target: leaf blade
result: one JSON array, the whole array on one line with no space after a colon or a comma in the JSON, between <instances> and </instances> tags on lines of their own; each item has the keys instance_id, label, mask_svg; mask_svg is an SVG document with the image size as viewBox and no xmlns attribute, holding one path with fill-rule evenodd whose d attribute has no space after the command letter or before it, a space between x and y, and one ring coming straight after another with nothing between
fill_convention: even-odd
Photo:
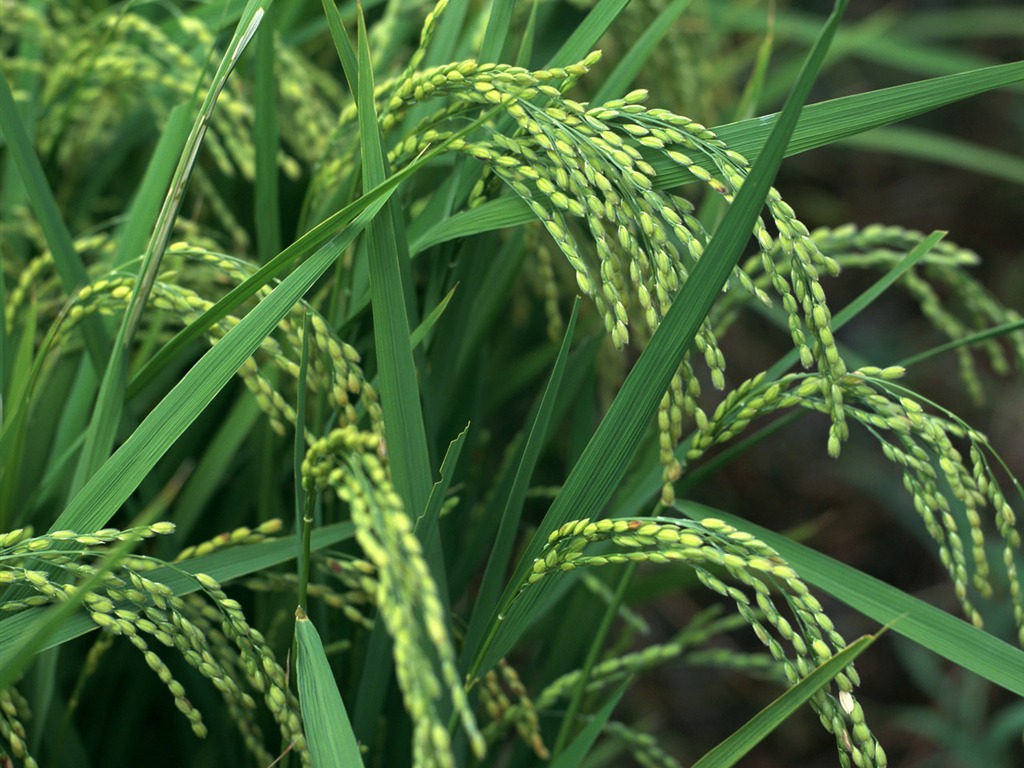
<instances>
[{"instance_id":1,"label":"leaf blade","mask_svg":"<svg viewBox=\"0 0 1024 768\"><path fill-rule=\"evenodd\" d=\"M757 536L774 548L800 573L801 578L827 592L856 610L883 624L893 622L893 630L966 669L1020 696L1024 696L1024 652L960 619L953 616L873 577L814 550L735 515L690 502L676 506L689 516L718 517Z\"/></svg>"},{"instance_id":2,"label":"leaf blade","mask_svg":"<svg viewBox=\"0 0 1024 768\"><path fill-rule=\"evenodd\" d=\"M332 672L318 632L301 607L297 610L295 626L297 686L307 746L310 752L314 768L330 768L334 766L363 766L362 757L340 693Z\"/></svg>"},{"instance_id":3,"label":"leaf blade","mask_svg":"<svg viewBox=\"0 0 1024 768\"><path fill-rule=\"evenodd\" d=\"M730 768L738 762L755 746L780 725L801 706L874 643L878 634L860 638L827 661L823 663L708 752L694 764L692 768Z\"/></svg>"},{"instance_id":4,"label":"leaf blade","mask_svg":"<svg viewBox=\"0 0 1024 768\"><path fill-rule=\"evenodd\" d=\"M545 580L520 593L533 563L551 532L569 520L595 516L611 498L646 430L677 367L743 250L755 219L761 209L815 76L821 65L845 7L845 0L838 0L824 28L761 155L726 214L723 222L624 382L613 403L562 488L523 555L490 623L490 632L475 658L470 677L492 666L509 651L531 621L531 609L549 588L550 580Z\"/></svg>"}]
</instances>

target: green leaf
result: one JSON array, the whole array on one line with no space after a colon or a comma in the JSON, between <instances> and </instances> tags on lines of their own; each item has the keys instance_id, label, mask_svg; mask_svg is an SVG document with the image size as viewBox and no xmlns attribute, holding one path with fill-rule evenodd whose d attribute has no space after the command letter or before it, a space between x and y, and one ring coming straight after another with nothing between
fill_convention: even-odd
<instances>
[{"instance_id":1,"label":"green leaf","mask_svg":"<svg viewBox=\"0 0 1024 768\"><path fill-rule=\"evenodd\" d=\"M618 16L628 5L631 0L599 0L584 19L575 29L569 38L547 63L546 67L559 67L575 63L587 56Z\"/></svg>"},{"instance_id":2,"label":"green leaf","mask_svg":"<svg viewBox=\"0 0 1024 768\"><path fill-rule=\"evenodd\" d=\"M450 444L441 465L440 478L433 486L424 512L415 522L416 535L423 541L424 555L438 588L443 605L447 611L450 607L444 555L439 526L440 514L469 430L468 425Z\"/></svg>"},{"instance_id":3,"label":"green leaf","mask_svg":"<svg viewBox=\"0 0 1024 768\"><path fill-rule=\"evenodd\" d=\"M409 248L413 254L419 253L437 244L451 240L468 237L472 235L531 222L536 218L525 202L520 197L505 197L486 202L475 208L455 214L430 228L411 243Z\"/></svg>"},{"instance_id":4,"label":"green leaf","mask_svg":"<svg viewBox=\"0 0 1024 768\"><path fill-rule=\"evenodd\" d=\"M211 498L223 484L239 451L251 437L252 430L264 415L254 397L244 395L235 401L212 437L205 442L194 471L189 476L175 505L173 520L176 526L176 534L182 540L189 540L191 531L201 519Z\"/></svg>"},{"instance_id":5,"label":"green leaf","mask_svg":"<svg viewBox=\"0 0 1024 768\"><path fill-rule=\"evenodd\" d=\"M512 18L516 0L495 0L490 7L487 25L480 50L479 59L480 63L500 61L507 41L513 26Z\"/></svg>"},{"instance_id":6,"label":"green leaf","mask_svg":"<svg viewBox=\"0 0 1024 768\"><path fill-rule=\"evenodd\" d=\"M205 573L223 583L293 560L298 548L298 534L255 544L235 547L190 559L182 562L161 566L146 574L147 578L166 584L178 596L189 594L201 588L190 574ZM8 649L18 646L28 638L35 637L48 608L31 608L9 616L0 621L0 648ZM86 615L79 613L64 620L57 630L45 640L33 645L39 653L99 628ZM354 534L354 526L350 521L322 527L312 532L311 549L315 551L352 538Z\"/></svg>"},{"instance_id":7,"label":"green leaf","mask_svg":"<svg viewBox=\"0 0 1024 768\"><path fill-rule=\"evenodd\" d=\"M615 65L611 73L604 78L591 100L595 104L601 104L613 99L623 97L655 49L683 12L690 4L691 0L672 0L647 27L643 33Z\"/></svg>"},{"instance_id":8,"label":"green leaf","mask_svg":"<svg viewBox=\"0 0 1024 768\"><path fill-rule=\"evenodd\" d=\"M869 130L911 118L945 105L991 90L1024 80L1024 63L1018 62L867 92L805 106L784 154L791 156L843 140ZM413 253L447 240L525 223L535 218L525 203L516 196L486 202L473 210L461 212L437 223L415 240L412 246ZM766 115L717 127L713 129L728 146L753 161L758 157L774 122L775 115ZM644 149L645 156L657 171L656 188L665 189L696 181L693 176L658 153ZM707 170L714 170L711 160L695 153L692 159Z\"/></svg>"},{"instance_id":9,"label":"green leaf","mask_svg":"<svg viewBox=\"0 0 1024 768\"><path fill-rule=\"evenodd\" d=\"M363 766L362 756L318 632L301 608L296 613L295 625L297 686L305 735L314 768L333 768L341 766Z\"/></svg>"},{"instance_id":10,"label":"green leaf","mask_svg":"<svg viewBox=\"0 0 1024 768\"><path fill-rule=\"evenodd\" d=\"M874 128L902 121L978 94L1024 80L1024 62L1015 62L907 84L839 98L805 107L786 151L787 156L830 144ZM731 148L752 160L757 157L776 117L769 115L720 126L713 130ZM659 174L659 186L669 187L688 180L689 174L681 169L673 168L667 160L660 158L652 162Z\"/></svg>"},{"instance_id":11,"label":"green leaf","mask_svg":"<svg viewBox=\"0 0 1024 768\"><path fill-rule=\"evenodd\" d=\"M55 267L66 295L70 296L88 282L86 270L73 245L72 238L63 219L38 157L22 123L6 76L0 76L0 130L7 145L7 154L17 169L31 205L51 252ZM103 370L112 343L102 323L97 317L86 318L83 330L89 355L96 370Z\"/></svg>"},{"instance_id":12,"label":"green leaf","mask_svg":"<svg viewBox=\"0 0 1024 768\"><path fill-rule=\"evenodd\" d=\"M1020 696L1024 696L1024 652L980 629L879 580L812 549L737 516L694 503L684 502L676 507L686 515L694 518L717 517L756 536L771 546L809 583L827 592L851 607L882 624L893 623L893 630L966 669Z\"/></svg>"},{"instance_id":13,"label":"green leaf","mask_svg":"<svg viewBox=\"0 0 1024 768\"><path fill-rule=\"evenodd\" d=\"M990 339L1003 337L1024 329L1024 318L996 326L951 341L900 360L897 364L905 367L909 367L939 354L962 347L980 343Z\"/></svg>"},{"instance_id":14,"label":"green leaf","mask_svg":"<svg viewBox=\"0 0 1024 768\"><path fill-rule=\"evenodd\" d=\"M192 423L298 301L341 254L384 202L379 198L342 233L302 264L198 361L148 415L135 431L99 469L73 499L54 524L52 530L67 529L85 532L94 531L106 523L182 433Z\"/></svg>"},{"instance_id":15,"label":"green leaf","mask_svg":"<svg viewBox=\"0 0 1024 768\"><path fill-rule=\"evenodd\" d=\"M374 338L389 463L395 488L402 500L407 514L415 518L425 510L431 487L431 472L419 390L410 337L410 317L414 316L408 261L400 253L393 218L386 210L369 227L366 241L369 270ZM374 82L364 20L360 12L358 16L358 69L356 98L364 185L381 184L388 175L374 101ZM357 733L366 734L380 712L391 679L390 640L381 621L372 631L359 685L354 719Z\"/></svg>"},{"instance_id":16,"label":"green leaf","mask_svg":"<svg viewBox=\"0 0 1024 768\"><path fill-rule=\"evenodd\" d=\"M594 714L586 725L563 752L559 753L550 763L550 768L575 768L581 765L589 753L622 696L632 681L627 678L608 699L598 712Z\"/></svg>"},{"instance_id":17,"label":"green leaf","mask_svg":"<svg viewBox=\"0 0 1024 768\"><path fill-rule=\"evenodd\" d=\"M908 126L891 126L844 139L841 144L859 149L897 155L930 161L979 173L1020 185L1024 185L1024 160L1019 156L987 148L965 140Z\"/></svg>"},{"instance_id":18,"label":"green leaf","mask_svg":"<svg viewBox=\"0 0 1024 768\"><path fill-rule=\"evenodd\" d=\"M410 342L413 349L417 348L425 339L444 313L455 293L457 285L452 287L449 291L426 317L420 323L410 336Z\"/></svg>"},{"instance_id":19,"label":"green leaf","mask_svg":"<svg viewBox=\"0 0 1024 768\"><path fill-rule=\"evenodd\" d=\"M860 638L814 670L696 762L692 768L730 768L737 763L752 749L781 724L818 691L824 687L876 641L880 634Z\"/></svg>"},{"instance_id":20,"label":"green leaf","mask_svg":"<svg viewBox=\"0 0 1024 768\"><path fill-rule=\"evenodd\" d=\"M543 580L520 594L520 589L549 534L569 520L595 516L605 506L621 480L634 453L657 410L659 402L681 360L746 245L754 220L760 211L806 97L846 4L840 0L809 57L806 66L762 153L705 252L622 385L618 395L549 510L523 556L490 623L490 633L475 657L471 677L493 665L510 650L534 617L533 607L554 580Z\"/></svg>"},{"instance_id":21,"label":"green leaf","mask_svg":"<svg viewBox=\"0 0 1024 768\"><path fill-rule=\"evenodd\" d=\"M258 254L262 263L268 261L281 250L281 228L278 180L278 154L281 149L277 114L278 104L275 43L277 6L268 8L256 37L253 100L254 117L253 136L255 146L254 217Z\"/></svg>"},{"instance_id":22,"label":"green leaf","mask_svg":"<svg viewBox=\"0 0 1024 768\"><path fill-rule=\"evenodd\" d=\"M0 531L12 530L20 516L13 503L14 494L22 474L20 470L24 459L25 437L28 421L33 380L38 373L38 367L33 364L37 325L37 304L31 301L24 311L18 339L10 368L10 379L3 381L3 422L0 426L0 455L4 456L0 470Z\"/></svg>"},{"instance_id":23,"label":"green leaf","mask_svg":"<svg viewBox=\"0 0 1024 768\"><path fill-rule=\"evenodd\" d=\"M342 65L342 70L351 91L355 93L357 89L357 80L359 67L356 56L344 26L341 16L332 0L322 0L330 34Z\"/></svg>"},{"instance_id":24,"label":"green leaf","mask_svg":"<svg viewBox=\"0 0 1024 768\"><path fill-rule=\"evenodd\" d=\"M476 648L486 628L486 622L493 612L501 592L501 587L515 544L527 491L538 462L541 450L546 443L551 425L552 414L564 374L578 314L579 302L577 298L564 335L561 347L543 394L541 402L528 434L526 445L520 457L512 486L507 495L498 530L491 551L466 634L464 647L468 649Z\"/></svg>"},{"instance_id":25,"label":"green leaf","mask_svg":"<svg viewBox=\"0 0 1024 768\"><path fill-rule=\"evenodd\" d=\"M430 496L424 513L416 520L418 533L421 526L427 530L436 529L445 498L449 488L469 430L469 424L450 444L441 465L440 478L432 487ZM437 562L438 567L443 564Z\"/></svg>"},{"instance_id":26,"label":"green leaf","mask_svg":"<svg viewBox=\"0 0 1024 768\"><path fill-rule=\"evenodd\" d=\"M388 459L395 488L405 504L407 514L416 517L424 510L431 486L431 472L415 365L410 338L410 317L415 317L414 308L408 305L412 290L404 273L393 219L385 207L382 215L374 218L367 229L367 241L375 348L378 362L382 411L388 443ZM387 180L387 171L374 102L374 83L365 26L361 14L359 20L357 101L364 182L367 190Z\"/></svg>"}]
</instances>

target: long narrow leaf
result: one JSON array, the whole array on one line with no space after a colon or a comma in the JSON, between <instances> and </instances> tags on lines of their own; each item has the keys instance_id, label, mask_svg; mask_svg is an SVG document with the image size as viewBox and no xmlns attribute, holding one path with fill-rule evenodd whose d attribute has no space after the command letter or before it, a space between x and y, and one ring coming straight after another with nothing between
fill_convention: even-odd
<instances>
[{"instance_id":1,"label":"long narrow leaf","mask_svg":"<svg viewBox=\"0 0 1024 768\"><path fill-rule=\"evenodd\" d=\"M828 683L877 640L879 634L860 638L822 664L697 761L692 768L730 768L737 763L752 749L779 726L803 704Z\"/></svg>"},{"instance_id":2,"label":"long narrow leaf","mask_svg":"<svg viewBox=\"0 0 1024 768\"><path fill-rule=\"evenodd\" d=\"M66 295L71 295L88 281L85 268L73 245L72 238L62 217L38 157L19 117L18 110L6 76L0 75L0 129L8 146L7 152L18 172L53 257L55 267ZM83 328L90 359L97 370L102 370L112 343L98 318L88 318Z\"/></svg>"},{"instance_id":3,"label":"long narrow leaf","mask_svg":"<svg viewBox=\"0 0 1024 768\"><path fill-rule=\"evenodd\" d=\"M1024 185L1024 161L1020 156L987 148L965 140L906 126L891 126L844 139L843 144L857 148L921 159L956 167L1002 179L1020 185Z\"/></svg>"},{"instance_id":4,"label":"long narrow leaf","mask_svg":"<svg viewBox=\"0 0 1024 768\"><path fill-rule=\"evenodd\" d=\"M159 567L146 574L148 578L165 584L179 597L199 590L198 584L189 574L204 573L223 583L287 562L295 557L298 539L297 534L261 543L226 549L171 565ZM35 635L47 609L43 608L32 608L7 617L0 621L0 648L12 648ZM36 649L41 652L97 629L97 625L81 612L67 620ZM350 521L322 527L312 532L311 549L316 551L352 538L354 534L354 526Z\"/></svg>"},{"instance_id":5,"label":"long narrow leaf","mask_svg":"<svg viewBox=\"0 0 1024 768\"><path fill-rule=\"evenodd\" d=\"M558 755L550 764L550 768L575 768L582 765L612 713L631 681L627 678L609 697L599 711L592 716L587 724L563 752Z\"/></svg>"},{"instance_id":6,"label":"long narrow leaf","mask_svg":"<svg viewBox=\"0 0 1024 768\"><path fill-rule=\"evenodd\" d=\"M834 143L869 130L911 118L939 107L1024 80L1024 62L1017 62L853 95L805 106L785 152L787 157ZM510 197L488 202L439 222L415 239L411 250L417 252L443 241L529 222L535 218L522 199ZM715 131L729 146L753 161L761 152L775 119L775 115L766 115L716 127ZM661 190L696 181L688 171L652 152L646 156L657 172L655 186ZM710 171L714 170L711 160L695 153L693 161Z\"/></svg>"},{"instance_id":7,"label":"long narrow leaf","mask_svg":"<svg viewBox=\"0 0 1024 768\"><path fill-rule=\"evenodd\" d=\"M295 625L297 684L306 740L314 768L354 767L363 765L361 753L319 635L305 612L298 608Z\"/></svg>"},{"instance_id":8,"label":"long narrow leaf","mask_svg":"<svg viewBox=\"0 0 1024 768\"><path fill-rule=\"evenodd\" d=\"M83 532L96 530L107 522L176 440L206 407L295 304L333 263L383 204L379 199L342 233L302 264L215 346L208 351L149 414L139 427L96 472L54 523L53 530L64 528Z\"/></svg>"},{"instance_id":9,"label":"long narrow leaf","mask_svg":"<svg viewBox=\"0 0 1024 768\"><path fill-rule=\"evenodd\" d=\"M431 476L425 430L410 337L411 308L407 303L411 288L404 279L396 233L389 211L384 208L383 215L374 218L368 227L367 238L375 348L377 355L383 416L388 444L388 456L394 484L410 515L416 516L422 513L430 492ZM362 169L367 190L385 181L387 173L374 101L374 84L365 27L361 15L359 21L357 106L362 152Z\"/></svg>"},{"instance_id":10,"label":"long narrow leaf","mask_svg":"<svg viewBox=\"0 0 1024 768\"><path fill-rule=\"evenodd\" d=\"M1020 696L1024 696L1024 652L974 626L862 572L814 550L737 516L690 502L677 505L683 513L696 518L717 517L760 538L778 551L808 583L815 585L865 615L883 624L893 622L893 630L951 661Z\"/></svg>"},{"instance_id":11,"label":"long narrow leaf","mask_svg":"<svg viewBox=\"0 0 1024 768\"><path fill-rule=\"evenodd\" d=\"M648 26L643 33L630 47L626 54L617 61L613 70L603 81L592 99L593 103L599 104L624 95L647 61L651 54L679 17L690 4L691 0L672 0Z\"/></svg>"},{"instance_id":12,"label":"long narrow leaf","mask_svg":"<svg viewBox=\"0 0 1024 768\"><path fill-rule=\"evenodd\" d=\"M580 304L577 298L564 335L561 347L544 392L535 418L529 430L526 445L519 462L512 487L507 496L498 531L494 541L466 635L465 648L476 647L486 627L485 623L493 611L501 592L501 587L515 543L515 534L518 529L527 490L549 432L552 414L564 374Z\"/></svg>"},{"instance_id":13,"label":"long narrow leaf","mask_svg":"<svg viewBox=\"0 0 1024 768\"><path fill-rule=\"evenodd\" d=\"M515 0L495 0L488 16L488 23L481 46L479 58L480 62L496 62L500 60L505 46L512 29L512 16L515 5Z\"/></svg>"},{"instance_id":14,"label":"long narrow leaf","mask_svg":"<svg viewBox=\"0 0 1024 768\"><path fill-rule=\"evenodd\" d=\"M905 367L909 367L937 355L962 347L980 343L989 339L1003 337L1024 329L1024 319L1009 322L962 337L902 359L897 364Z\"/></svg>"},{"instance_id":15,"label":"long narrow leaf","mask_svg":"<svg viewBox=\"0 0 1024 768\"><path fill-rule=\"evenodd\" d=\"M590 52L618 16L629 5L629 0L599 0L590 11L586 17L575 29L569 38L547 63L548 67L566 66L581 60Z\"/></svg>"},{"instance_id":16,"label":"long narrow leaf","mask_svg":"<svg viewBox=\"0 0 1024 768\"><path fill-rule=\"evenodd\" d=\"M520 562L490 624L491 633L477 652L471 675L488 668L508 652L532 619L531 608L554 580L544 580L519 594L534 561L550 533L567 521L597 515L612 496L656 410L665 389L746 244L754 220L760 211L804 103L846 6L844 0L839 0L806 62L805 67L760 156L710 244L627 377L614 402L545 517Z\"/></svg>"},{"instance_id":17,"label":"long narrow leaf","mask_svg":"<svg viewBox=\"0 0 1024 768\"><path fill-rule=\"evenodd\" d=\"M418 385L410 338L411 285L403 271L393 219L386 210L371 223L366 235L375 347L388 454L394 485L409 515L418 517L425 509L431 486L430 465ZM383 182L387 172L374 99L374 82L364 20L360 12L358 16L357 61L358 65L356 98L361 146L363 180L366 187ZM371 722L376 720L391 680L390 641L382 622L378 622L371 633L367 654L359 684L354 718L356 733L368 734Z\"/></svg>"},{"instance_id":18,"label":"long narrow leaf","mask_svg":"<svg viewBox=\"0 0 1024 768\"><path fill-rule=\"evenodd\" d=\"M278 181L278 154L280 150L280 141L277 111L278 105L275 43L277 6L268 8L256 40L256 58L254 92L253 96L255 159L256 168L254 198L255 227L260 261L265 263L281 250L281 227Z\"/></svg>"},{"instance_id":19,"label":"long narrow leaf","mask_svg":"<svg viewBox=\"0 0 1024 768\"><path fill-rule=\"evenodd\" d=\"M987 91L1024 81L1024 62L1014 62L839 98L808 107L801 117L798 128L787 148L787 155L796 154L861 133L869 129L903 121L945 105L966 99ZM715 131L728 146L750 158L756 157L775 120L774 114L717 127ZM684 180L686 175L672 168L670 162L660 159L654 163L661 185L672 186Z\"/></svg>"}]
</instances>

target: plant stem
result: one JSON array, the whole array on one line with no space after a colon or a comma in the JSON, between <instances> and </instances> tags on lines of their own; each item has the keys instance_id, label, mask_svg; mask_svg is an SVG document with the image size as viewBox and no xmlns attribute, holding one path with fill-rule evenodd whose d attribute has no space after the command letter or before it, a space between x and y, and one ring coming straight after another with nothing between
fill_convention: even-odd
<instances>
[{"instance_id":1,"label":"plant stem","mask_svg":"<svg viewBox=\"0 0 1024 768\"><path fill-rule=\"evenodd\" d=\"M294 450L295 508L297 518L302 510L301 522L302 538L298 561L299 569L299 605L305 613L307 609L307 593L310 569L310 541L313 518L314 493L306 493L303 485L302 464L306 449L305 429L306 417L306 384L309 356L310 319L308 311L303 315L301 356L298 377L298 390ZM297 528L301 524L297 521Z\"/></svg>"}]
</instances>

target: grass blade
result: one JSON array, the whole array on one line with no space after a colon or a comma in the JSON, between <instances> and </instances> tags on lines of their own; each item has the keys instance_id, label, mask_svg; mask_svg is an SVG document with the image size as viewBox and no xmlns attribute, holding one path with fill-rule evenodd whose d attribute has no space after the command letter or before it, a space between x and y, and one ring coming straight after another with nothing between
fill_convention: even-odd
<instances>
[{"instance_id":1,"label":"grass blade","mask_svg":"<svg viewBox=\"0 0 1024 768\"><path fill-rule=\"evenodd\" d=\"M987 175L1024 186L1024 161L1018 156L983 147L965 140L907 126L891 126L845 139L842 144L851 147L935 162Z\"/></svg>"},{"instance_id":2,"label":"grass blade","mask_svg":"<svg viewBox=\"0 0 1024 768\"><path fill-rule=\"evenodd\" d=\"M148 573L146 577L165 584L179 597L196 591L200 588L190 574L205 573L223 583L290 561L296 556L299 534L295 534L270 541L223 550L170 565L161 566ZM32 608L9 616L0 621L0 648L11 648L36 635L47 608ZM84 613L78 613L65 620L58 629L44 641L34 645L39 653L99 628ZM322 527L311 533L311 550L316 551L352 538L354 534L354 526L349 521Z\"/></svg>"},{"instance_id":3,"label":"grass blade","mask_svg":"<svg viewBox=\"0 0 1024 768\"><path fill-rule=\"evenodd\" d=\"M495 0L491 7L488 17L488 22L479 56L479 62L495 62L500 61L507 41L512 29L512 16L515 5L515 0Z\"/></svg>"},{"instance_id":4,"label":"grass blade","mask_svg":"<svg viewBox=\"0 0 1024 768\"><path fill-rule=\"evenodd\" d=\"M331 768L337 766L363 766L362 756L318 632L301 607L296 613L295 631L297 684L304 729L314 768Z\"/></svg>"},{"instance_id":5,"label":"grass blade","mask_svg":"<svg viewBox=\"0 0 1024 768\"><path fill-rule=\"evenodd\" d=\"M502 228L515 226L531 222L536 218L522 198L509 196L486 202L475 208L457 213L439 222L411 242L410 251L416 254L440 243Z\"/></svg>"},{"instance_id":6,"label":"grass blade","mask_svg":"<svg viewBox=\"0 0 1024 768\"><path fill-rule=\"evenodd\" d=\"M395 489L401 498L407 514L415 519L426 508L431 486L431 473L420 396L410 338L411 294L408 263L403 265L392 217L387 209L371 223L367 233L367 242L374 337L389 462ZM358 43L357 103L363 179L365 187L385 181L387 170L374 101L374 83L364 20L360 12L358 19ZM371 634L363 671L359 683L354 720L357 734L367 734L383 703L392 675L392 666L384 660L390 657L391 642L382 622L378 622Z\"/></svg>"},{"instance_id":7,"label":"grass blade","mask_svg":"<svg viewBox=\"0 0 1024 768\"><path fill-rule=\"evenodd\" d=\"M690 4L691 0L673 0L659 14L617 63L612 71L604 80L592 98L592 103L599 104L623 96L646 63L651 54L684 11Z\"/></svg>"},{"instance_id":8,"label":"grass blade","mask_svg":"<svg viewBox=\"0 0 1024 768\"><path fill-rule=\"evenodd\" d=\"M962 347L980 343L989 339L1002 337L1024 328L1024 319L1003 324L959 338L901 360L897 363L905 367L909 367L939 354Z\"/></svg>"},{"instance_id":9,"label":"grass blade","mask_svg":"<svg viewBox=\"0 0 1024 768\"><path fill-rule=\"evenodd\" d=\"M583 729L563 752L559 753L550 763L550 768L575 768L583 763L622 696L632 681L628 678L610 696L606 702L601 708L589 721Z\"/></svg>"},{"instance_id":10,"label":"grass blade","mask_svg":"<svg viewBox=\"0 0 1024 768\"><path fill-rule=\"evenodd\" d=\"M551 417L562 381L578 315L579 303L577 298L568 323L559 353L546 386L535 418L530 428L525 447L519 461L512 486L507 495L500 522L466 634L465 649L476 648L486 627L485 621L490 617L501 593L501 586L513 549L529 484L537 465L541 450L546 442L551 424Z\"/></svg>"},{"instance_id":11,"label":"grass blade","mask_svg":"<svg viewBox=\"0 0 1024 768\"><path fill-rule=\"evenodd\" d=\"M882 624L893 623L893 631L916 642L937 654L1020 696L1024 696L1024 652L974 626L862 572L814 550L737 516L694 503L686 502L676 506L687 516L698 518L714 516L753 534L777 550L807 582L827 592L856 610Z\"/></svg>"},{"instance_id":12,"label":"grass blade","mask_svg":"<svg viewBox=\"0 0 1024 768\"><path fill-rule=\"evenodd\" d=\"M6 76L0 76L0 127L13 165L17 168L28 198L52 254L55 267L65 292L69 296L89 281L85 268L73 245L72 239L48 183L42 166L19 116L18 110ZM103 370L112 343L103 325L97 318L89 318L83 329L86 345L95 370Z\"/></svg>"},{"instance_id":13,"label":"grass blade","mask_svg":"<svg viewBox=\"0 0 1024 768\"><path fill-rule=\"evenodd\" d=\"M20 329L20 338L10 345L14 348L10 368L10 378L2 382L3 421L0 425L0 454L4 459L0 471L0 531L8 531L16 526L17 515L12 502L21 474L20 468L23 460L33 378L36 373L33 358L37 327L37 313L35 305L31 303L25 313Z\"/></svg>"},{"instance_id":14,"label":"grass blade","mask_svg":"<svg viewBox=\"0 0 1024 768\"><path fill-rule=\"evenodd\" d=\"M696 762L692 768L730 768L737 763L754 747L780 725L802 705L873 644L880 635L872 635L860 638L814 670Z\"/></svg>"},{"instance_id":15,"label":"grass blade","mask_svg":"<svg viewBox=\"0 0 1024 768\"><path fill-rule=\"evenodd\" d=\"M409 302L411 288L407 275L403 273L397 237L389 210L385 207L381 216L375 217L368 227L367 238L375 348L377 353L383 415L388 443L388 456L396 490L404 501L408 514L416 518L424 510L431 486L431 472L416 372L410 339L410 319L415 313ZM387 172L374 101L374 84L365 27L360 14L358 50L358 89L357 100L364 180L367 190L385 181Z\"/></svg>"},{"instance_id":16,"label":"grass blade","mask_svg":"<svg viewBox=\"0 0 1024 768\"><path fill-rule=\"evenodd\" d=\"M340 14L333 0L322 0L323 7L328 24L329 31L341 64L346 81L352 93L356 93L357 87L358 62Z\"/></svg>"},{"instance_id":17,"label":"grass blade","mask_svg":"<svg viewBox=\"0 0 1024 768\"><path fill-rule=\"evenodd\" d=\"M61 514L52 530L63 528L86 532L96 530L107 522L176 440L205 408L292 307L333 263L384 202L379 199L342 233L302 264L218 343L204 355L160 402L126 441L97 471Z\"/></svg>"},{"instance_id":18,"label":"grass blade","mask_svg":"<svg viewBox=\"0 0 1024 768\"><path fill-rule=\"evenodd\" d=\"M869 130L905 120L945 105L1024 80L1024 62L1017 62L848 96L804 106L785 152L787 157L840 141ZM509 197L485 203L472 210L461 212L434 225L414 241L412 251L418 252L438 243L451 239L526 223L535 218L525 203L517 197ZM760 155L776 116L766 115L716 127L714 131L730 148L743 154L752 161ZM666 189L696 181L692 174L653 152L644 154L657 171L656 188ZM711 160L696 154L693 160L707 170L714 170Z\"/></svg>"},{"instance_id":19,"label":"grass blade","mask_svg":"<svg viewBox=\"0 0 1024 768\"><path fill-rule=\"evenodd\" d=\"M1014 62L839 98L806 107L786 151L788 156L833 143L868 130L908 119L945 105L1024 80L1024 62ZM752 159L758 156L775 119L770 115L720 126L714 130L730 147ZM683 182L686 176L673 171L667 161L652 162L659 174L660 183L667 187Z\"/></svg>"},{"instance_id":20,"label":"grass blade","mask_svg":"<svg viewBox=\"0 0 1024 768\"><path fill-rule=\"evenodd\" d=\"M592 50L598 41L628 4L630 0L599 0L584 19L576 28L568 39L547 63L548 67L564 66L581 60Z\"/></svg>"},{"instance_id":21,"label":"grass blade","mask_svg":"<svg viewBox=\"0 0 1024 768\"><path fill-rule=\"evenodd\" d=\"M610 500L657 409L660 398L746 244L754 220L761 209L804 102L846 5L840 0L807 60L803 71L763 151L707 249L624 382L616 398L551 507L521 561L500 602L500 611L491 619L489 636L477 653L471 675L489 668L508 652L533 617L531 609L553 580L542 581L519 596L519 590L549 534L566 521L595 515Z\"/></svg>"},{"instance_id":22,"label":"grass blade","mask_svg":"<svg viewBox=\"0 0 1024 768\"><path fill-rule=\"evenodd\" d=\"M415 520L416 535L424 542L424 553L431 571L436 581L445 607L449 607L445 568L445 564L438 525L445 500L469 430L469 424L450 444L441 465L440 478L433 486L423 514Z\"/></svg>"},{"instance_id":23,"label":"grass blade","mask_svg":"<svg viewBox=\"0 0 1024 768\"><path fill-rule=\"evenodd\" d=\"M281 230L278 179L278 153L280 149L280 140L277 113L277 77L275 71L275 43L277 8L272 6L268 9L256 38L255 55L255 79L253 92L255 161L254 217L259 260L265 263L281 250Z\"/></svg>"},{"instance_id":24,"label":"grass blade","mask_svg":"<svg viewBox=\"0 0 1024 768\"><path fill-rule=\"evenodd\" d=\"M457 285L452 287L449 291L420 323L410 335L410 342L413 350L420 346L431 332L444 313L453 297L458 286Z\"/></svg>"}]
</instances>

